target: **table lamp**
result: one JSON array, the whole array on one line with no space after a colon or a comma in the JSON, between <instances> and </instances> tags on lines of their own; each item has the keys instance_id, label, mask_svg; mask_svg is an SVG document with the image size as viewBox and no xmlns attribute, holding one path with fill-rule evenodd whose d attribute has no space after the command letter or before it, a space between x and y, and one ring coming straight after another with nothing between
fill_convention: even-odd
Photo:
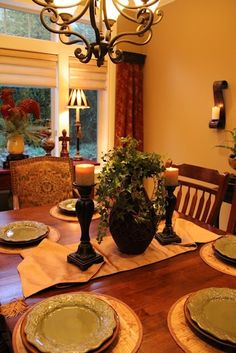
<instances>
[{"instance_id":1,"label":"table lamp","mask_svg":"<svg viewBox=\"0 0 236 353\"><path fill-rule=\"evenodd\" d=\"M69 97L68 108L72 109L76 109L76 120L75 124L76 128L76 154L74 158L76 160L82 160L79 149L80 145L80 140L82 137L82 133L80 119L80 109L83 109L90 108L88 101L83 90L81 89L72 89L71 88Z\"/></svg>"}]
</instances>

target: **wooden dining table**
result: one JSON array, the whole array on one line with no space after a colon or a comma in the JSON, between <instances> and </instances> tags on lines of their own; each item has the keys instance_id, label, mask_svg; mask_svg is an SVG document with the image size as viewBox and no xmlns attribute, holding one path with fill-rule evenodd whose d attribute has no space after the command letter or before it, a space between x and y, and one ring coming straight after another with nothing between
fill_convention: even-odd
<instances>
[{"instance_id":1,"label":"wooden dining table","mask_svg":"<svg viewBox=\"0 0 236 353\"><path fill-rule=\"evenodd\" d=\"M184 253L153 264L91 280L87 283L77 284L67 287L51 287L24 299L29 306L51 296L63 293L83 291L112 296L127 304L138 316L142 324L143 332L142 342L139 351L141 353L179 353L183 351L176 343L169 331L167 321L167 315L172 305L181 297L192 292L208 287L225 287L236 288L236 282L234 277L220 272L207 265L199 256L199 247L194 251ZM32 220L41 222L57 229L61 236L59 240L59 244L67 244L79 242L81 231L79 223L64 221L51 216L49 212L51 205L29 208L7 211L0 213L0 224L4 225L14 221L27 220ZM16 267L23 260L19 254L6 254L0 253L0 303L4 304L23 297L20 277ZM90 226L90 237L96 237L99 220L93 220ZM12 332L20 314L16 317L7 318L7 324ZM224 233L207 226L209 230L222 234Z\"/></svg>"}]
</instances>

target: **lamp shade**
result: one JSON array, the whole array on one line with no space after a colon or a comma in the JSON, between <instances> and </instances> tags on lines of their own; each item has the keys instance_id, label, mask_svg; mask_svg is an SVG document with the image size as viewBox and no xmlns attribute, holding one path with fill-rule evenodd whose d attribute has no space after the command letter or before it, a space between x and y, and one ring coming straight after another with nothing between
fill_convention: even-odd
<instances>
[{"instance_id":1,"label":"lamp shade","mask_svg":"<svg viewBox=\"0 0 236 353\"><path fill-rule=\"evenodd\" d=\"M68 104L68 108L78 108L83 109L90 108L89 103L87 99L83 90L79 89L71 89L70 92Z\"/></svg>"}]
</instances>

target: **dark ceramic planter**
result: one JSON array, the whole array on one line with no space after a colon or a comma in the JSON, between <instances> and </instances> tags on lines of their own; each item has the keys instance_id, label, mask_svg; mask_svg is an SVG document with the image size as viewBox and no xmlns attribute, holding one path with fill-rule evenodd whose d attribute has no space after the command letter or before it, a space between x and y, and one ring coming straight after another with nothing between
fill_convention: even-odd
<instances>
[{"instance_id":1,"label":"dark ceramic planter","mask_svg":"<svg viewBox=\"0 0 236 353\"><path fill-rule=\"evenodd\" d=\"M129 254L140 254L144 252L150 244L156 233L158 218L150 204L150 219L144 222L138 223L136 222L131 214L127 212L123 220L122 220L116 216L119 212L119 206L115 205L111 213L110 218L109 225L111 234L118 248L122 253Z\"/></svg>"}]
</instances>

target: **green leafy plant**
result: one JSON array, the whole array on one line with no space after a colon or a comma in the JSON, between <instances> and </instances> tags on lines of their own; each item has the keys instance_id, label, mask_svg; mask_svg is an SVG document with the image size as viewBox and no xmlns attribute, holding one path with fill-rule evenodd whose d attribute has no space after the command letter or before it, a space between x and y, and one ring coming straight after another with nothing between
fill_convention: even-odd
<instances>
[{"instance_id":1,"label":"green leafy plant","mask_svg":"<svg viewBox=\"0 0 236 353\"><path fill-rule=\"evenodd\" d=\"M216 145L216 147L224 148L230 150L231 152L230 156L231 158L235 158L236 156L236 128L231 129L233 130L227 130L225 131L231 135L231 140L225 141L226 142L230 143L228 144L224 144Z\"/></svg>"},{"instance_id":2,"label":"green leafy plant","mask_svg":"<svg viewBox=\"0 0 236 353\"><path fill-rule=\"evenodd\" d=\"M119 201L119 212L115 215L124 221L128 211L137 223L149 218L151 213L151 207L152 205L159 218L164 214L165 198L165 193L163 175L165 168L160 155L155 153L142 152L137 149L138 145L138 141L130 137L120 138L120 146L111 150L103 156L104 165L98 177L98 185L96 191L96 195L98 203L97 207L101 217L99 222L97 239L100 243L109 225L109 219L111 211L114 205ZM144 187L144 180L147 178L152 178L154 182L154 189L150 201L147 203L147 194Z\"/></svg>"}]
</instances>

